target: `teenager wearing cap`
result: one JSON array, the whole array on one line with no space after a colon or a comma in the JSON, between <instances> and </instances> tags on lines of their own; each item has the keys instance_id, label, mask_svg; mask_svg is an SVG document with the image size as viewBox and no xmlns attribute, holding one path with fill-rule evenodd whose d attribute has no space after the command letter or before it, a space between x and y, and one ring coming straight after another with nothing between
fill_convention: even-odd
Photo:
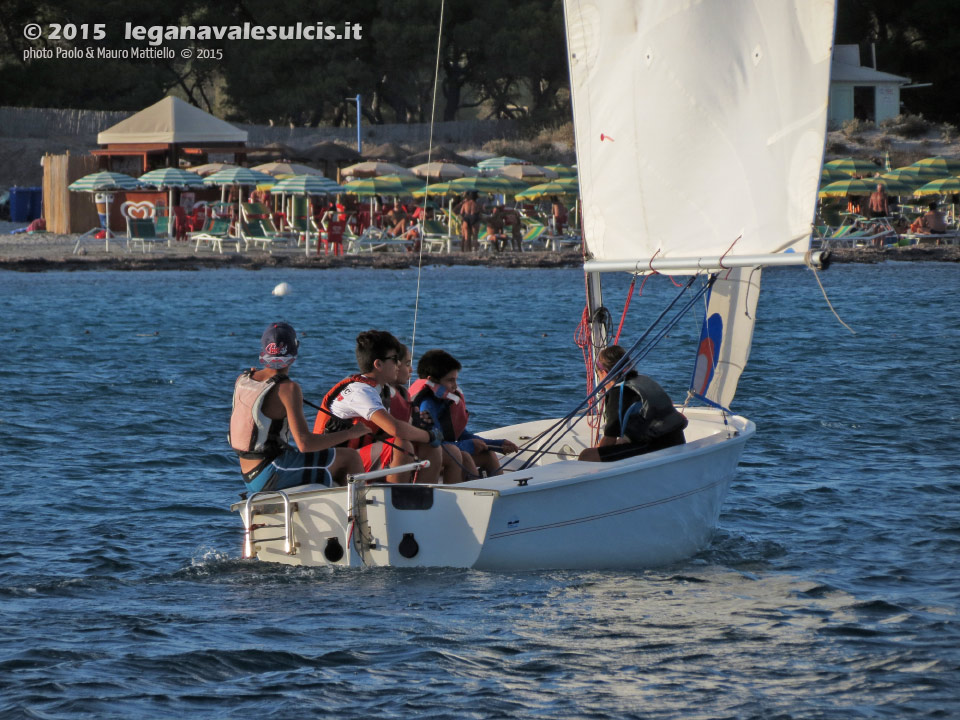
<instances>
[{"instance_id":1,"label":"teenager wearing cap","mask_svg":"<svg viewBox=\"0 0 960 720\"><path fill-rule=\"evenodd\" d=\"M244 481L249 491L276 490L306 484L317 483L329 486L345 484L346 474L363 473L363 463L354 449L333 447L370 432L365 425L357 425L336 433L318 434L310 432L304 415L302 389L288 377L289 368L297 357L299 343L294 328L285 323L272 323L261 337L260 369L252 368L240 375L235 384L229 436L231 447L237 452Z\"/></svg>"}]
</instances>

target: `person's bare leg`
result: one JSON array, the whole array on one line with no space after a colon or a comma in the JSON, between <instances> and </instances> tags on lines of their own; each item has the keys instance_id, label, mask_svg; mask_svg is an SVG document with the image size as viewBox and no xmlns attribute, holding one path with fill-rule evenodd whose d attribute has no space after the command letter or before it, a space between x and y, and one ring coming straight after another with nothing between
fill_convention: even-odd
<instances>
[{"instance_id":1,"label":"person's bare leg","mask_svg":"<svg viewBox=\"0 0 960 720\"><path fill-rule=\"evenodd\" d=\"M462 482L466 479L464 475L462 456L461 451L455 445L449 444L445 444L441 447L442 457L442 477L441 479L443 484L454 484Z\"/></svg>"},{"instance_id":2,"label":"person's bare leg","mask_svg":"<svg viewBox=\"0 0 960 720\"><path fill-rule=\"evenodd\" d=\"M578 460L582 461L595 462L600 462L601 460L598 452L596 448L587 448L580 453Z\"/></svg>"},{"instance_id":3,"label":"person's bare leg","mask_svg":"<svg viewBox=\"0 0 960 720\"><path fill-rule=\"evenodd\" d=\"M354 475L364 472L363 464L358 452L350 448L336 448L334 461L327 467L334 481L338 485L345 485L347 475Z\"/></svg>"},{"instance_id":4,"label":"person's bare leg","mask_svg":"<svg viewBox=\"0 0 960 720\"><path fill-rule=\"evenodd\" d=\"M392 438L391 442L403 449L401 450L394 448L389 466L392 468L398 467L415 461L412 444L408 441L397 438ZM410 482L411 476L410 470L406 472L388 475L385 480L389 483L406 483Z\"/></svg>"}]
</instances>

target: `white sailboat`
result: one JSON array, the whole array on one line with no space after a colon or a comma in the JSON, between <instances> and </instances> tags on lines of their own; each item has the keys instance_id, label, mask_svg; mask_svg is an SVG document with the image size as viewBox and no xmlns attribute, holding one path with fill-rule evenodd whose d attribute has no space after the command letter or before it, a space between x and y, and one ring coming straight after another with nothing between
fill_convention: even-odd
<instances>
[{"instance_id":1,"label":"white sailboat","mask_svg":"<svg viewBox=\"0 0 960 720\"><path fill-rule=\"evenodd\" d=\"M818 265L820 256L808 252L825 137L829 73L835 10L833 0L702 0L694 3L671 0L564 0L586 249L587 301L594 353L608 342L602 319L601 272L688 274L685 288L627 354L635 362L687 309L707 303L689 395L704 406L685 407L687 444L615 462L586 463L575 458L594 441L585 417L599 396L588 397L566 418L539 420L490 431L489 436L510 439L525 450L509 460L504 475L453 485L370 485L376 474L360 477L342 489L308 486L252 495L236 505L245 526L244 556L288 564L360 566L449 566L492 570L634 568L662 565L688 557L708 543L743 448L755 431L754 423L729 411L740 373L748 360L762 265Z\"/></svg>"}]
</instances>

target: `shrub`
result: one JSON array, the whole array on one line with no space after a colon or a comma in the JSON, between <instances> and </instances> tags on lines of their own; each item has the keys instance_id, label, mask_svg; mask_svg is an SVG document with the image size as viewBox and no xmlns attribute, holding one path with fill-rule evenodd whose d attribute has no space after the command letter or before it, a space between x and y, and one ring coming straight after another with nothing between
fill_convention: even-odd
<instances>
[{"instance_id":1,"label":"shrub","mask_svg":"<svg viewBox=\"0 0 960 720\"><path fill-rule=\"evenodd\" d=\"M892 138L890 137L884 132L875 137L872 142L873 147L881 151L888 151L892 149L894 145Z\"/></svg>"},{"instance_id":2,"label":"shrub","mask_svg":"<svg viewBox=\"0 0 960 720\"><path fill-rule=\"evenodd\" d=\"M957 140L958 132L957 126L947 122L946 122L941 125L941 142L949 144L954 142Z\"/></svg>"},{"instance_id":3,"label":"shrub","mask_svg":"<svg viewBox=\"0 0 960 720\"><path fill-rule=\"evenodd\" d=\"M920 138L927 134L931 127L931 123L920 115L901 114L894 118L887 119L881 123L882 127L888 130L893 134L908 139L915 139Z\"/></svg>"},{"instance_id":4,"label":"shrub","mask_svg":"<svg viewBox=\"0 0 960 720\"><path fill-rule=\"evenodd\" d=\"M862 120L858 118L853 118L842 123L841 128L841 132L847 137L851 139L856 139L864 132L872 130L876 127L872 121Z\"/></svg>"},{"instance_id":5,"label":"shrub","mask_svg":"<svg viewBox=\"0 0 960 720\"><path fill-rule=\"evenodd\" d=\"M825 148L826 154L832 156L843 156L849 154L849 148L847 144L837 139L828 139Z\"/></svg>"}]
</instances>

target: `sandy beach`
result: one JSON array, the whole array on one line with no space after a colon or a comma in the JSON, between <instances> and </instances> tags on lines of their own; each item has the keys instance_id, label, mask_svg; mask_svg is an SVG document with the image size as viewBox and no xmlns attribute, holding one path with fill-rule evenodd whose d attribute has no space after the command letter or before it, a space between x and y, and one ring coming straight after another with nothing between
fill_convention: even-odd
<instances>
[{"instance_id":1,"label":"sandy beach","mask_svg":"<svg viewBox=\"0 0 960 720\"><path fill-rule=\"evenodd\" d=\"M203 249L196 251L193 243L156 243L149 252L127 249L125 236L113 238L107 251L104 241L84 237L78 254L73 253L79 236L46 233L9 235L16 224L0 222L0 270L31 272L58 270L192 270L226 268L257 269L267 267L288 267L326 269L350 267L397 269L418 265L418 254L395 252L375 252L344 256L306 255L302 248L279 247L271 254L261 250L213 252ZM540 268L577 267L583 262L579 250L529 252L423 254L423 265L467 265L512 268ZM927 247L835 249L831 251L832 262L876 263L887 260L960 262L960 246Z\"/></svg>"}]
</instances>

